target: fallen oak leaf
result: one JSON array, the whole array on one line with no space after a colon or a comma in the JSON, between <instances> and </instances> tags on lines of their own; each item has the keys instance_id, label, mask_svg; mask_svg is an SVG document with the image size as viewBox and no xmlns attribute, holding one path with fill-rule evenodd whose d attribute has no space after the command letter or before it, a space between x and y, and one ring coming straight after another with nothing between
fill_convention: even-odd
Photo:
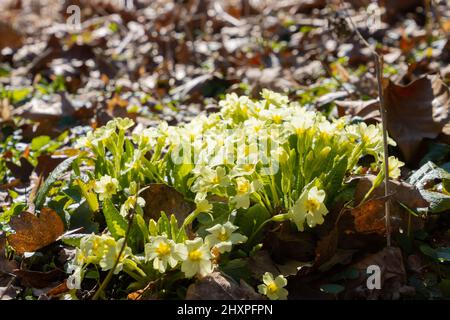
<instances>
[{"instance_id":1,"label":"fallen oak leaf","mask_svg":"<svg viewBox=\"0 0 450 320\"><path fill-rule=\"evenodd\" d=\"M0 49L2 49L6 47L13 48L18 48L22 46L23 42L23 37L12 25L2 21L0 21L0 34L2 35L0 38Z\"/></svg>"},{"instance_id":2,"label":"fallen oak leaf","mask_svg":"<svg viewBox=\"0 0 450 320\"><path fill-rule=\"evenodd\" d=\"M428 206L428 202L424 199L418 189L414 186L408 183L390 180L390 189L392 193L386 198L384 195L384 182L374 190L368 200L361 204L367 192L371 189L375 176L370 175L358 177L354 198L355 203L360 205L350 210L350 215L353 219L352 226L357 233L382 235L386 234L384 205L388 198L391 202L391 233L401 229L406 230L416 230L423 227L423 223L421 219L411 214L405 207L412 208L424 208Z\"/></svg>"},{"instance_id":3,"label":"fallen oak leaf","mask_svg":"<svg viewBox=\"0 0 450 320\"><path fill-rule=\"evenodd\" d=\"M370 300L379 299L399 299L402 292L406 291L407 287L406 271L404 266L402 253L400 249L396 247L386 247L380 251L366 257L355 264L352 267L359 271L360 276L356 280L347 280L346 290L344 299L350 299L361 298ZM373 266L378 267L380 272L380 289L378 290L369 289L367 286L368 274L368 268Z\"/></svg>"},{"instance_id":4,"label":"fallen oak leaf","mask_svg":"<svg viewBox=\"0 0 450 320\"><path fill-rule=\"evenodd\" d=\"M359 117L363 119L366 123L372 123L381 122L381 118L379 110L379 104L377 100L373 99L372 100L362 101L335 101L337 108L339 117L342 117L346 115L349 115L353 117Z\"/></svg>"},{"instance_id":5,"label":"fallen oak leaf","mask_svg":"<svg viewBox=\"0 0 450 320\"><path fill-rule=\"evenodd\" d=\"M384 90L385 101L387 112L387 127L390 134L397 143L404 156L407 161L412 161L418 150L423 139L426 138L433 139L439 136L443 129L450 121L450 94L449 89L442 80L439 75L427 75L405 86L394 84L390 80Z\"/></svg>"},{"instance_id":6,"label":"fallen oak leaf","mask_svg":"<svg viewBox=\"0 0 450 320\"><path fill-rule=\"evenodd\" d=\"M393 199L394 199L406 205L411 208L424 208L428 206L428 202L422 197L418 189L413 185L405 182L390 180L389 183L390 184L389 188L392 192ZM355 203L360 203L364 198L367 192L371 189L375 176L373 175L367 175L355 178L358 180L354 196ZM384 197L384 181L371 193L370 199Z\"/></svg>"},{"instance_id":7,"label":"fallen oak leaf","mask_svg":"<svg viewBox=\"0 0 450 320\"><path fill-rule=\"evenodd\" d=\"M29 212L23 212L17 216L11 218L10 226L16 232L7 237L9 245L19 254L22 254L26 252L34 252L56 241L64 232L64 224L60 217L54 210L47 208L43 208L41 211L39 217Z\"/></svg>"},{"instance_id":8,"label":"fallen oak leaf","mask_svg":"<svg viewBox=\"0 0 450 320\"><path fill-rule=\"evenodd\" d=\"M448 88L442 80L439 75L427 75L405 86L396 84L388 80L384 90L385 100L387 112L387 125L389 133L397 143L405 158L410 163L417 154L423 139L434 139L440 136L444 139L450 135L450 93ZM379 103L376 99L366 101L336 101L339 116L349 115L359 117L368 123L381 122L381 118L379 108Z\"/></svg>"},{"instance_id":9,"label":"fallen oak leaf","mask_svg":"<svg viewBox=\"0 0 450 320\"><path fill-rule=\"evenodd\" d=\"M165 184L151 184L145 188L140 195L145 201L144 212L144 218L147 222L151 219L158 220L162 211L169 216L173 213L180 225L185 219L194 209L192 205L184 199L183 195L174 188Z\"/></svg>"},{"instance_id":10,"label":"fallen oak leaf","mask_svg":"<svg viewBox=\"0 0 450 320\"><path fill-rule=\"evenodd\" d=\"M354 218L354 223L356 232L363 233L377 233L381 235L384 235L386 231L385 225L385 221L384 210L386 201L391 197L381 197L379 198L371 199L352 209L351 208L351 213Z\"/></svg>"},{"instance_id":11,"label":"fallen oak leaf","mask_svg":"<svg viewBox=\"0 0 450 320\"><path fill-rule=\"evenodd\" d=\"M338 248L338 244L339 234L337 226L335 226L330 232L330 233L318 241L315 251L315 257L314 266L319 267L332 258L336 252Z\"/></svg>"},{"instance_id":12,"label":"fallen oak leaf","mask_svg":"<svg viewBox=\"0 0 450 320\"><path fill-rule=\"evenodd\" d=\"M46 272L35 271L27 270L16 269L11 272L18 277L21 283L24 287L39 288L46 288L50 286L63 278L65 274L62 270L56 269Z\"/></svg>"}]
</instances>

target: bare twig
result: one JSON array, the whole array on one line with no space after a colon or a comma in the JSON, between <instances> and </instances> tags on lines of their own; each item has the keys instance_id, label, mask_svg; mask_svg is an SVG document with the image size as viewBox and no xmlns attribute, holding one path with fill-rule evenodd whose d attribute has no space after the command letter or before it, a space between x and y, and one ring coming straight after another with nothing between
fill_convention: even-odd
<instances>
[{"instance_id":1,"label":"bare twig","mask_svg":"<svg viewBox=\"0 0 450 320\"><path fill-rule=\"evenodd\" d=\"M380 110L382 123L383 139L384 163L384 174L385 192L385 196L388 197L390 193L389 186L389 167L388 144L387 121L387 112L384 99L383 84L383 65L384 63L383 56L377 53L361 34L351 18L348 12L347 8L341 0L340 2L347 19L349 25L364 45L370 50L375 62L375 67L378 86L378 91ZM385 220L386 230L387 246L391 247L390 216L390 203L389 199L385 203Z\"/></svg>"}]
</instances>

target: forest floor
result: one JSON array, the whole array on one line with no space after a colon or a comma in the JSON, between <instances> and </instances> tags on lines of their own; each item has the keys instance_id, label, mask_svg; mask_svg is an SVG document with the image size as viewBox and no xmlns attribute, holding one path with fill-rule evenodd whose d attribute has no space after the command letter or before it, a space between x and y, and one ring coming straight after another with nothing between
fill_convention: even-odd
<instances>
[{"instance_id":1,"label":"forest floor","mask_svg":"<svg viewBox=\"0 0 450 320\"><path fill-rule=\"evenodd\" d=\"M285 298L283 287L289 291L288 299L450 299L450 3L446 1L328 1L322 0L284 1L135 0L128 9L116 1L37 1L13 0L0 3L0 299L192 299L196 298L239 299ZM182 137L200 123L202 135L222 127L215 115L231 126L249 126L248 114L261 107L269 110L308 110L318 122L333 126L341 119L346 119L334 134L349 137L355 128L374 128L354 165L347 164L339 180L332 180L338 162L319 162L323 169L307 166L325 154L352 158L352 150L328 139L315 154L321 140L311 143L311 155L286 147L301 159L293 171L282 171L272 179L260 178L255 168L248 175L224 165L224 177L218 168L209 164L203 168L178 166L167 159L158 147L164 130ZM209 243L205 260L213 273L197 267L190 247L197 240L206 246L217 225L227 232L224 221L238 225L236 241ZM394 142L388 150L395 167L386 197L382 174L383 151L379 91L379 84L383 91L387 131ZM326 220L296 221L302 197L307 197L304 214L323 214ZM199 182L209 169L221 181L209 190ZM174 265L160 257L166 245L180 254ZM290 116L280 113L263 125L291 124ZM373 49L384 59L381 82L377 77ZM254 103L227 96L232 93L250 97ZM385 222L385 202L390 205L389 229ZM104 251L95 255L92 250L98 240ZM372 284L381 288L370 289L368 275L378 275ZM305 171L318 172L317 179L306 179ZM298 183L303 189L286 188L287 181ZM371 152L366 145L376 141L376 152ZM381 183L365 198L375 180ZM130 118L132 123L113 121L120 118ZM142 147L144 136L151 148ZM294 173L305 175L302 183ZM324 139L319 127L317 139Z\"/></svg>"}]
</instances>

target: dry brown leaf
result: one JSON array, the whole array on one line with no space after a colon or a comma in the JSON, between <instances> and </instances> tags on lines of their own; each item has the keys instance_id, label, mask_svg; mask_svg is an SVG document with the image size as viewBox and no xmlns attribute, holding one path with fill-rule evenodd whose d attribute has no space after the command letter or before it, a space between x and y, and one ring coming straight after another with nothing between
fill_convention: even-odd
<instances>
[{"instance_id":1,"label":"dry brown leaf","mask_svg":"<svg viewBox=\"0 0 450 320\"><path fill-rule=\"evenodd\" d=\"M146 202L144 209L144 217L147 221L151 219L157 220L160 216L162 210L164 212L169 216L174 214L179 224L183 223L184 219L194 210L194 207L184 199L183 195L176 190L176 189L165 184L151 184L140 195Z\"/></svg>"},{"instance_id":2,"label":"dry brown leaf","mask_svg":"<svg viewBox=\"0 0 450 320\"><path fill-rule=\"evenodd\" d=\"M34 252L56 241L64 232L64 223L54 210L47 208L43 208L41 211L39 217L28 212L23 212L19 215L12 218L10 225L13 230L15 230L15 233L8 236L8 242L18 254L22 254L25 252Z\"/></svg>"},{"instance_id":3,"label":"dry brown leaf","mask_svg":"<svg viewBox=\"0 0 450 320\"><path fill-rule=\"evenodd\" d=\"M410 208L423 208L428 206L428 203L416 188L408 183L390 180L390 184L391 196L390 194L391 212L391 233L400 229L407 230L416 230L423 227L423 221L419 218L412 215L403 208L400 203ZM351 215L354 219L353 223L356 232L369 234L374 233L382 235L386 233L384 216L385 212L384 205L387 199L384 195L384 181L379 187L375 188L368 200L357 207L351 210ZM356 203L360 203L372 186L375 176L371 175L358 178L354 199Z\"/></svg>"},{"instance_id":4,"label":"dry brown leaf","mask_svg":"<svg viewBox=\"0 0 450 320\"><path fill-rule=\"evenodd\" d=\"M21 34L9 24L4 22L0 21L0 35L1 33L0 42L0 49L2 49L6 47L15 48L22 46L23 42L23 38Z\"/></svg>"},{"instance_id":5,"label":"dry brown leaf","mask_svg":"<svg viewBox=\"0 0 450 320\"><path fill-rule=\"evenodd\" d=\"M424 208L428 206L428 202L423 198L417 188L412 185L405 182L390 180L389 183L389 187L392 193L393 199L401 202L411 208ZM363 199L366 194L370 189L375 178L375 175L367 175L362 177L357 177L358 181L354 197L355 203L360 203ZM369 199L380 198L384 196L384 182L373 191Z\"/></svg>"},{"instance_id":6,"label":"dry brown leaf","mask_svg":"<svg viewBox=\"0 0 450 320\"><path fill-rule=\"evenodd\" d=\"M396 1L390 0L379 0L379 2L381 6L385 7L386 11L385 15L388 21L390 22L394 22L398 16L399 14L403 14L409 11L414 9L418 6L424 5L423 4L423 0L394 0Z\"/></svg>"},{"instance_id":7,"label":"dry brown leaf","mask_svg":"<svg viewBox=\"0 0 450 320\"><path fill-rule=\"evenodd\" d=\"M262 296L255 292L254 289L241 279L240 284L225 276L218 272L214 272L202 278L195 283L190 285L188 288L186 296L186 300L247 300L262 299Z\"/></svg>"},{"instance_id":8,"label":"dry brown leaf","mask_svg":"<svg viewBox=\"0 0 450 320\"><path fill-rule=\"evenodd\" d=\"M395 84L390 81L384 91L387 114L387 124L389 133L397 143L407 161L411 161L417 153L421 143L424 138L434 139L441 133L445 125L450 122L450 94L449 89L442 80L439 75L427 75L405 86Z\"/></svg>"},{"instance_id":9,"label":"dry brown leaf","mask_svg":"<svg viewBox=\"0 0 450 320\"><path fill-rule=\"evenodd\" d=\"M64 277L65 273L62 270L56 269L46 272L16 269L12 271L20 280L21 284L26 287L39 288L46 288L50 286L59 280Z\"/></svg>"},{"instance_id":10,"label":"dry brown leaf","mask_svg":"<svg viewBox=\"0 0 450 320\"><path fill-rule=\"evenodd\" d=\"M386 233L384 213L385 203L388 198L383 197L383 198L372 199L365 202L359 206L351 210L351 214L353 215L354 219L355 230L360 233L377 233L382 235Z\"/></svg>"},{"instance_id":11,"label":"dry brown leaf","mask_svg":"<svg viewBox=\"0 0 450 320\"><path fill-rule=\"evenodd\" d=\"M315 254L316 240L313 234L304 232L303 233L299 232L289 224L283 223L277 231L268 232L264 240L264 245L272 254L274 259L279 262L282 263L289 260L304 261L310 261L314 260Z\"/></svg>"},{"instance_id":12,"label":"dry brown leaf","mask_svg":"<svg viewBox=\"0 0 450 320\"><path fill-rule=\"evenodd\" d=\"M373 99L374 100L360 101L334 101L338 108L338 115L341 117L347 115L355 116L360 117L366 122L371 123L376 122L380 122L381 118L379 110L379 104L377 100Z\"/></svg>"},{"instance_id":13,"label":"dry brown leaf","mask_svg":"<svg viewBox=\"0 0 450 320\"><path fill-rule=\"evenodd\" d=\"M6 166L10 171L14 177L19 179L22 183L28 183L30 180L30 176L32 173L34 168L33 166L27 158L23 157L22 156L19 160L20 162L20 166L15 164L15 163L8 161L6 161Z\"/></svg>"},{"instance_id":14,"label":"dry brown leaf","mask_svg":"<svg viewBox=\"0 0 450 320\"><path fill-rule=\"evenodd\" d=\"M356 280L347 282L346 286L347 290L345 295L345 299L350 299L361 298L373 300L374 299L396 299L400 298L400 293L406 290L406 273L403 261L402 253L400 249L395 247L387 247L382 250L374 254L368 256L352 266L359 271L360 277ZM368 274L367 271L369 266L374 266L374 265L379 267L381 272L380 276L381 284L381 289L367 289L367 283Z\"/></svg>"},{"instance_id":15,"label":"dry brown leaf","mask_svg":"<svg viewBox=\"0 0 450 320\"><path fill-rule=\"evenodd\" d=\"M339 237L338 228L336 227L330 231L330 233L323 238L317 243L315 261L314 265L317 267L321 266L323 264L333 257L337 250L338 246L338 241Z\"/></svg>"}]
</instances>

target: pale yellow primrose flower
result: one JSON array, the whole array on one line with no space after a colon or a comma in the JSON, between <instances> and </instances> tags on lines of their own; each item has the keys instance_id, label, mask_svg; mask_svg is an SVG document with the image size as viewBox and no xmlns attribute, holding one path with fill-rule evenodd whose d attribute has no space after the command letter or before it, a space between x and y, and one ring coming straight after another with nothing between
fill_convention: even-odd
<instances>
[{"instance_id":1,"label":"pale yellow primrose flower","mask_svg":"<svg viewBox=\"0 0 450 320\"><path fill-rule=\"evenodd\" d=\"M401 169L400 169L405 163L399 160L395 157L394 156L390 156L388 160L389 173L389 177L395 179L399 178L401 174Z\"/></svg>"},{"instance_id":2,"label":"pale yellow primrose flower","mask_svg":"<svg viewBox=\"0 0 450 320\"><path fill-rule=\"evenodd\" d=\"M80 248L77 252L75 261L79 265L93 263L95 264L99 262L103 254L104 245L103 244L103 238L94 234L92 234L82 238L80 241Z\"/></svg>"},{"instance_id":3,"label":"pale yellow primrose flower","mask_svg":"<svg viewBox=\"0 0 450 320\"><path fill-rule=\"evenodd\" d=\"M272 273L266 272L263 276L263 284L259 285L258 288L259 293L267 296L271 300L286 300L288 295L288 291L283 288L287 285L287 281L285 277L281 275L277 276L274 280Z\"/></svg>"},{"instance_id":4,"label":"pale yellow primrose flower","mask_svg":"<svg viewBox=\"0 0 450 320\"><path fill-rule=\"evenodd\" d=\"M216 169L212 169L206 166L203 166L197 170L194 169L194 173L199 175L199 176L194 184L191 189L194 192L199 192L211 190L217 187L226 187L229 183L229 178L226 173L225 169L222 167L217 167Z\"/></svg>"},{"instance_id":5,"label":"pale yellow primrose flower","mask_svg":"<svg viewBox=\"0 0 450 320\"><path fill-rule=\"evenodd\" d=\"M213 206L207 199L203 198L203 199L196 200L196 207L195 211L199 213L206 213L210 212L213 208Z\"/></svg>"},{"instance_id":6,"label":"pale yellow primrose flower","mask_svg":"<svg viewBox=\"0 0 450 320\"><path fill-rule=\"evenodd\" d=\"M118 129L126 131L124 130L126 130L134 125L134 121L132 119L126 118L117 118L115 119L114 120L116 125Z\"/></svg>"},{"instance_id":7,"label":"pale yellow primrose flower","mask_svg":"<svg viewBox=\"0 0 450 320\"><path fill-rule=\"evenodd\" d=\"M153 260L153 268L158 271L162 273L166 271L168 264L172 269L177 265L179 261L185 260L187 257L187 251L186 247L182 244L177 244L172 240L169 239L165 236L158 236L154 237L151 237L151 242L145 245L145 260L149 261Z\"/></svg>"},{"instance_id":8,"label":"pale yellow primrose flower","mask_svg":"<svg viewBox=\"0 0 450 320\"><path fill-rule=\"evenodd\" d=\"M122 246L124 239L121 239L116 242L113 238L107 235L98 236L93 234L82 238L80 242L80 249L77 248L74 260L69 265L67 271L69 273L73 272L69 277L67 282L69 289L78 289L80 288L84 272L84 266L92 263L95 264L99 264L103 271L112 269L115 263ZM125 248L114 271L115 275L123 269L123 263L126 258L132 254L130 247L125 247Z\"/></svg>"},{"instance_id":9,"label":"pale yellow primrose flower","mask_svg":"<svg viewBox=\"0 0 450 320\"><path fill-rule=\"evenodd\" d=\"M238 233L233 233L239 228L228 221L224 225L218 224L210 228L206 229L210 234L206 236L205 241L212 247L216 247L220 253L231 252L232 245L242 243L247 241L247 237L243 235Z\"/></svg>"},{"instance_id":10,"label":"pale yellow primrose flower","mask_svg":"<svg viewBox=\"0 0 450 320\"><path fill-rule=\"evenodd\" d=\"M118 186L119 185L118 180L107 175L104 176L100 178L100 180L95 182L95 184L94 191L99 194L99 198L102 202L105 199L111 198L112 195L116 194Z\"/></svg>"},{"instance_id":11,"label":"pale yellow primrose flower","mask_svg":"<svg viewBox=\"0 0 450 320\"><path fill-rule=\"evenodd\" d=\"M101 237L105 236L104 241L104 249L103 256L99 264L103 271L109 270L113 268L116 261L118 258L118 262L114 271L114 274L116 274L123 270L123 263L126 258L132 255L131 249L127 245L124 249L119 259L119 253L125 240L124 238L119 239L117 242L111 237L103 235Z\"/></svg>"},{"instance_id":12,"label":"pale yellow primrose flower","mask_svg":"<svg viewBox=\"0 0 450 320\"><path fill-rule=\"evenodd\" d=\"M289 103L289 98L285 95L266 89L262 89L261 96L265 99L271 102L276 104L278 106L284 105Z\"/></svg>"},{"instance_id":13,"label":"pale yellow primrose flower","mask_svg":"<svg viewBox=\"0 0 450 320\"><path fill-rule=\"evenodd\" d=\"M305 190L288 213L289 218L295 223L299 231L304 231L304 224L305 219L309 227L313 227L324 222L324 216L329 212L323 202L326 195L324 190L320 190L316 187L314 187L309 190Z\"/></svg>"},{"instance_id":14,"label":"pale yellow primrose flower","mask_svg":"<svg viewBox=\"0 0 450 320\"><path fill-rule=\"evenodd\" d=\"M187 250L187 254L186 259L182 262L181 271L184 272L186 277L190 278L197 274L201 276L205 276L213 271L211 260L212 256L210 252L210 249L207 243L204 243L202 238L197 238L193 240L186 240L185 243Z\"/></svg>"},{"instance_id":15,"label":"pale yellow primrose flower","mask_svg":"<svg viewBox=\"0 0 450 320\"><path fill-rule=\"evenodd\" d=\"M235 204L236 209L242 208L247 209L250 205L250 194L258 190L262 185L258 180L250 181L244 177L237 177L236 180L236 194L233 198L233 201Z\"/></svg>"},{"instance_id":16,"label":"pale yellow primrose flower","mask_svg":"<svg viewBox=\"0 0 450 320\"><path fill-rule=\"evenodd\" d=\"M142 197L138 197L135 195L131 196L129 196L120 209L120 214L124 217L126 217L127 216L129 211L132 209L136 208L136 205L142 208L144 207L146 202L145 201Z\"/></svg>"}]
</instances>

